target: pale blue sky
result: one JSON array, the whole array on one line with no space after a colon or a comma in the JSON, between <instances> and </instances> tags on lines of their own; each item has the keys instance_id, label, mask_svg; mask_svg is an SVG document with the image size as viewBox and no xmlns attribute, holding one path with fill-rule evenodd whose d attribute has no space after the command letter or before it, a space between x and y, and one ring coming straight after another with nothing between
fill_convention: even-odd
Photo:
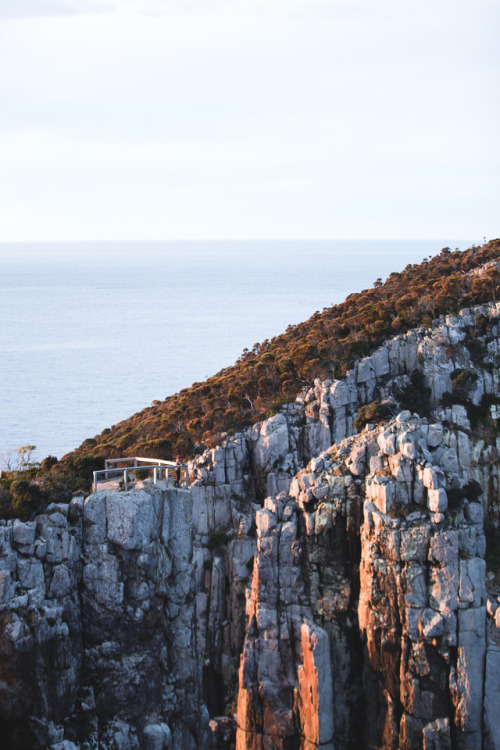
<instances>
[{"instance_id":1,"label":"pale blue sky","mask_svg":"<svg viewBox=\"0 0 500 750\"><path fill-rule=\"evenodd\" d=\"M498 43L500 8L497 0L374 0L349 3L329 0L0 0L0 240L235 238L422 238L498 236L500 182L498 134L500 77Z\"/></svg>"}]
</instances>

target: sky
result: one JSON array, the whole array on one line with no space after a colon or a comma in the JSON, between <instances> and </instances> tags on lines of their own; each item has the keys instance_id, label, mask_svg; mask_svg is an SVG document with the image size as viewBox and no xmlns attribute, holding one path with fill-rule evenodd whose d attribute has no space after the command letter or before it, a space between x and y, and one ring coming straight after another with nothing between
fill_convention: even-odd
<instances>
[{"instance_id":1,"label":"sky","mask_svg":"<svg viewBox=\"0 0 500 750\"><path fill-rule=\"evenodd\" d=\"M500 2L494 0L139 0L0 0L0 241L328 238L491 238L500 236L499 63Z\"/></svg>"}]
</instances>

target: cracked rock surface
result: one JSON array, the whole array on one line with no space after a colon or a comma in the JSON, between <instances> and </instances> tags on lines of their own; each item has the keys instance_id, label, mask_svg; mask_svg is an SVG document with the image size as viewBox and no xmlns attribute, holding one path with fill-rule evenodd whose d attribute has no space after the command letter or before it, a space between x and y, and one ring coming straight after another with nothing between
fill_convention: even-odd
<instances>
[{"instance_id":1,"label":"cracked rock surface","mask_svg":"<svg viewBox=\"0 0 500 750\"><path fill-rule=\"evenodd\" d=\"M256 749L419 749L500 750L500 592L486 562L485 528L498 528L500 521L497 421L500 415L498 306L492 304L435 321L433 325L394 338L356 364L345 380L316 381L276 415L227 439L190 462L191 490L160 489L146 483L127 492L101 492L50 508L33 522L0 521L0 732L8 748L66 750ZM426 417L399 407L398 398L417 369L430 392ZM360 408L376 400L387 404L393 415L388 421L354 430ZM453 402L453 379L460 369L474 374L466 402Z\"/></svg>"}]
</instances>

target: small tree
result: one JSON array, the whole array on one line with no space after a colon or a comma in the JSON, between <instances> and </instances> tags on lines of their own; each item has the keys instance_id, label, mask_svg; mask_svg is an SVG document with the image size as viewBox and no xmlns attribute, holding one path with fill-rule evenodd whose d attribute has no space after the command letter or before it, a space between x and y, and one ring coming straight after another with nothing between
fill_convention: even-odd
<instances>
[{"instance_id":1,"label":"small tree","mask_svg":"<svg viewBox=\"0 0 500 750\"><path fill-rule=\"evenodd\" d=\"M23 469L29 468L34 465L37 465L37 462L32 462L32 454L36 449L36 445L25 445L18 448L18 451L20 463L20 468Z\"/></svg>"},{"instance_id":2,"label":"small tree","mask_svg":"<svg viewBox=\"0 0 500 750\"><path fill-rule=\"evenodd\" d=\"M31 461L33 453L36 449L36 445L25 445L13 450L7 450L1 457L1 461L8 472L13 471L22 471L39 465L38 462Z\"/></svg>"}]
</instances>

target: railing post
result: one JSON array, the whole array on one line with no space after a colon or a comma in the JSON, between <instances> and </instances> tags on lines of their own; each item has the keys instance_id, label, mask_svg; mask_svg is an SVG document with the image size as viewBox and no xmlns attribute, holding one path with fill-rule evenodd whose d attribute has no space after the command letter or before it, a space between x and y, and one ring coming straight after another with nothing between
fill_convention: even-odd
<instances>
[{"instance_id":1,"label":"railing post","mask_svg":"<svg viewBox=\"0 0 500 750\"><path fill-rule=\"evenodd\" d=\"M97 491L97 472L95 471L93 472L94 488L94 493L98 492Z\"/></svg>"},{"instance_id":2,"label":"railing post","mask_svg":"<svg viewBox=\"0 0 500 750\"><path fill-rule=\"evenodd\" d=\"M126 492L128 489L128 469L124 469L124 488Z\"/></svg>"},{"instance_id":3,"label":"railing post","mask_svg":"<svg viewBox=\"0 0 500 750\"><path fill-rule=\"evenodd\" d=\"M155 487L157 484L157 467L154 467L154 471L153 475L154 483Z\"/></svg>"},{"instance_id":4,"label":"railing post","mask_svg":"<svg viewBox=\"0 0 500 750\"><path fill-rule=\"evenodd\" d=\"M186 463L185 470L185 478L186 488L189 488L189 481L188 470L188 466Z\"/></svg>"}]
</instances>

